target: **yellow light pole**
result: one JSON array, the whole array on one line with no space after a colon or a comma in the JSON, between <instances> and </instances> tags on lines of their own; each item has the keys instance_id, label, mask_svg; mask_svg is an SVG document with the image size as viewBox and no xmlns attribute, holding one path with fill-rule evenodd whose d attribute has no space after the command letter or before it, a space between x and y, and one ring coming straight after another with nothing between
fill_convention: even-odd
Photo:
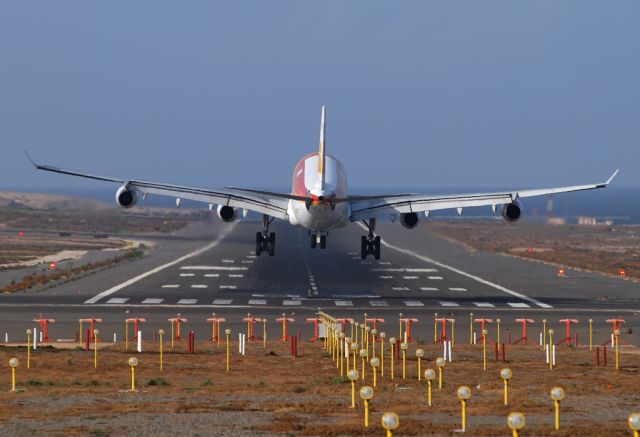
<instances>
[{"instance_id":1,"label":"yellow light pole","mask_svg":"<svg viewBox=\"0 0 640 437\"><path fill-rule=\"evenodd\" d=\"M359 354L361 358L361 378L363 382L365 378L365 362L367 358L368 355L366 349L360 349Z\"/></svg>"},{"instance_id":2,"label":"yellow light pole","mask_svg":"<svg viewBox=\"0 0 640 437\"><path fill-rule=\"evenodd\" d=\"M402 369L402 379L406 379L406 352L408 348L408 344L406 342L402 342L400 346L400 347L402 351L402 362L403 360Z\"/></svg>"},{"instance_id":3,"label":"yellow light pole","mask_svg":"<svg viewBox=\"0 0 640 437\"><path fill-rule=\"evenodd\" d=\"M640 414L636 413L634 413L630 415L628 419L628 423L629 427L633 430L633 433L634 437L640 437Z\"/></svg>"},{"instance_id":4,"label":"yellow light pole","mask_svg":"<svg viewBox=\"0 0 640 437\"><path fill-rule=\"evenodd\" d=\"M357 343L352 343L351 345L351 349L353 356L353 370L357 370L357 366L356 355L358 350L358 346Z\"/></svg>"},{"instance_id":5,"label":"yellow light pole","mask_svg":"<svg viewBox=\"0 0 640 437\"><path fill-rule=\"evenodd\" d=\"M175 350L174 349L174 322L175 321L171 320L171 351Z\"/></svg>"},{"instance_id":6,"label":"yellow light pole","mask_svg":"<svg viewBox=\"0 0 640 437\"><path fill-rule=\"evenodd\" d=\"M350 350L351 343L351 338L349 337L345 337L344 344L346 359L346 370L344 371L348 372L351 368L350 363L351 348Z\"/></svg>"},{"instance_id":7,"label":"yellow light pole","mask_svg":"<svg viewBox=\"0 0 640 437\"><path fill-rule=\"evenodd\" d=\"M353 339L354 337L354 321L352 318L351 320L349 320L351 332L350 330L350 338Z\"/></svg>"},{"instance_id":8,"label":"yellow light pole","mask_svg":"<svg viewBox=\"0 0 640 437\"><path fill-rule=\"evenodd\" d=\"M401 313L399 313L399 332L398 341L402 341L403 335L402 322L403 314Z\"/></svg>"},{"instance_id":9,"label":"yellow light pole","mask_svg":"<svg viewBox=\"0 0 640 437\"><path fill-rule=\"evenodd\" d=\"M455 344L455 320L453 319L450 320L451 324L451 348L453 348Z\"/></svg>"},{"instance_id":10,"label":"yellow light pole","mask_svg":"<svg viewBox=\"0 0 640 437\"><path fill-rule=\"evenodd\" d=\"M364 416L365 423L365 427L368 428L369 424L369 401L373 398L374 394L374 389L369 386L363 386L360 390L360 396L364 402L365 418Z\"/></svg>"},{"instance_id":11,"label":"yellow light pole","mask_svg":"<svg viewBox=\"0 0 640 437\"><path fill-rule=\"evenodd\" d=\"M263 323L263 349L266 350L267 334L267 319L265 318L262 319Z\"/></svg>"},{"instance_id":12,"label":"yellow light pole","mask_svg":"<svg viewBox=\"0 0 640 437\"><path fill-rule=\"evenodd\" d=\"M372 365L373 377L373 388L377 387L377 369L380 365L380 360L376 357L375 357L370 360L371 367Z\"/></svg>"},{"instance_id":13,"label":"yellow light pole","mask_svg":"<svg viewBox=\"0 0 640 437\"><path fill-rule=\"evenodd\" d=\"M354 341L354 343L358 343L358 340L360 336L360 332L359 334L360 329L359 326L360 326L358 322L356 322L354 323L355 327L355 337L352 337Z\"/></svg>"},{"instance_id":14,"label":"yellow light pole","mask_svg":"<svg viewBox=\"0 0 640 437\"><path fill-rule=\"evenodd\" d=\"M421 373L421 359L424 357L425 353L423 349L419 348L418 348L415 353L418 360L418 371L417 369L418 377L419 382L421 379L422 374Z\"/></svg>"},{"instance_id":15,"label":"yellow light pole","mask_svg":"<svg viewBox=\"0 0 640 437\"><path fill-rule=\"evenodd\" d=\"M438 388L442 390L443 376L443 368L446 364L446 360L442 357L438 357L436 360L436 366L438 367L439 375Z\"/></svg>"},{"instance_id":16,"label":"yellow light pole","mask_svg":"<svg viewBox=\"0 0 640 437\"><path fill-rule=\"evenodd\" d=\"M129 324L125 319L125 352L128 351L128 328Z\"/></svg>"},{"instance_id":17,"label":"yellow light pole","mask_svg":"<svg viewBox=\"0 0 640 437\"><path fill-rule=\"evenodd\" d=\"M391 378L393 381L394 377L394 368L395 350L396 338L392 336L389 340L390 349L391 363Z\"/></svg>"},{"instance_id":18,"label":"yellow light pole","mask_svg":"<svg viewBox=\"0 0 640 437\"><path fill-rule=\"evenodd\" d=\"M128 363L131 369L131 387L130 391L135 393L135 368L138 364L138 359L135 357L130 357L128 361Z\"/></svg>"},{"instance_id":19,"label":"yellow light pole","mask_svg":"<svg viewBox=\"0 0 640 437\"><path fill-rule=\"evenodd\" d=\"M165 333L164 329L159 329L158 333L159 335L159 349L160 367L160 371L163 371L163 337Z\"/></svg>"},{"instance_id":20,"label":"yellow light pole","mask_svg":"<svg viewBox=\"0 0 640 437\"><path fill-rule=\"evenodd\" d=\"M589 319L589 350L592 351L593 347L593 330L592 332L593 319Z\"/></svg>"},{"instance_id":21,"label":"yellow light pole","mask_svg":"<svg viewBox=\"0 0 640 437\"><path fill-rule=\"evenodd\" d=\"M548 330L549 338L548 348L549 352L549 369L552 370L553 368L553 359L552 355L553 343L553 336L554 332L553 328Z\"/></svg>"},{"instance_id":22,"label":"yellow light pole","mask_svg":"<svg viewBox=\"0 0 640 437\"><path fill-rule=\"evenodd\" d=\"M16 358L12 358L9 360L9 364L12 370L12 387L11 391L14 392L16 391L16 368L17 368L19 364L19 360Z\"/></svg>"},{"instance_id":23,"label":"yellow light pole","mask_svg":"<svg viewBox=\"0 0 640 437\"><path fill-rule=\"evenodd\" d=\"M488 332L486 329L482 331L483 337L483 370L487 371L486 370L487 363L486 350L486 337Z\"/></svg>"},{"instance_id":24,"label":"yellow light pole","mask_svg":"<svg viewBox=\"0 0 640 437\"><path fill-rule=\"evenodd\" d=\"M507 423L509 427L512 431L512 437L519 437L519 431L524 428L525 424L525 417L523 413L517 412L513 412L509 414L507 419Z\"/></svg>"},{"instance_id":25,"label":"yellow light pole","mask_svg":"<svg viewBox=\"0 0 640 437\"><path fill-rule=\"evenodd\" d=\"M501 319L498 318L496 321L497 323L497 344L498 350L501 350L501 341L500 343L501 337Z\"/></svg>"},{"instance_id":26,"label":"yellow light pole","mask_svg":"<svg viewBox=\"0 0 640 437\"><path fill-rule=\"evenodd\" d=\"M507 406L508 404L508 382L509 380L512 376L512 371L508 368L504 368L500 370L500 375L504 382L504 405Z\"/></svg>"},{"instance_id":27,"label":"yellow light pole","mask_svg":"<svg viewBox=\"0 0 640 437\"><path fill-rule=\"evenodd\" d=\"M434 313L434 344L437 344L438 340L437 335L437 323L438 313Z\"/></svg>"},{"instance_id":28,"label":"yellow light pole","mask_svg":"<svg viewBox=\"0 0 640 437\"><path fill-rule=\"evenodd\" d=\"M470 345L473 344L473 313L470 313L470 319L469 317L470 322L469 329L469 343Z\"/></svg>"},{"instance_id":29,"label":"yellow light pole","mask_svg":"<svg viewBox=\"0 0 640 437\"><path fill-rule=\"evenodd\" d=\"M547 332L546 328L547 320L545 319L543 319L543 330L542 328L543 336L543 342L542 346L543 348L545 347L547 343L546 342L546 338Z\"/></svg>"},{"instance_id":30,"label":"yellow light pole","mask_svg":"<svg viewBox=\"0 0 640 437\"><path fill-rule=\"evenodd\" d=\"M620 331L621 330L617 329L614 331L615 339L615 356L616 370L620 369L619 368L619 339Z\"/></svg>"},{"instance_id":31,"label":"yellow light pole","mask_svg":"<svg viewBox=\"0 0 640 437\"><path fill-rule=\"evenodd\" d=\"M99 341L98 339L99 331L99 330L95 328L93 333L94 335L94 368L97 368L98 345Z\"/></svg>"},{"instance_id":32,"label":"yellow light pole","mask_svg":"<svg viewBox=\"0 0 640 437\"><path fill-rule=\"evenodd\" d=\"M363 348L366 348L365 341L365 325L363 324L360 325L361 337L361 344Z\"/></svg>"},{"instance_id":33,"label":"yellow light pole","mask_svg":"<svg viewBox=\"0 0 640 437\"><path fill-rule=\"evenodd\" d=\"M352 391L351 396L351 404L350 408L355 408L355 383L356 381L359 377L358 371L354 369L353 369L348 372L347 376L351 382L351 387Z\"/></svg>"},{"instance_id":34,"label":"yellow light pole","mask_svg":"<svg viewBox=\"0 0 640 437\"><path fill-rule=\"evenodd\" d=\"M461 416L462 432L466 432L467 428L466 411L466 405L467 401L471 396L471 389L467 386L460 386L457 390L457 395L461 402Z\"/></svg>"},{"instance_id":35,"label":"yellow light pole","mask_svg":"<svg viewBox=\"0 0 640 437\"><path fill-rule=\"evenodd\" d=\"M369 347L370 341L369 343L370 335L370 328L369 326L365 326L365 341L367 354L369 357ZM375 355L374 353L373 355Z\"/></svg>"},{"instance_id":36,"label":"yellow light pole","mask_svg":"<svg viewBox=\"0 0 640 437\"><path fill-rule=\"evenodd\" d=\"M381 420L382 426L386 431L387 437L393 437L393 431L399 427L399 417L396 413L390 412L386 412L388 413L384 413Z\"/></svg>"},{"instance_id":37,"label":"yellow light pole","mask_svg":"<svg viewBox=\"0 0 640 437\"><path fill-rule=\"evenodd\" d=\"M367 326L367 313L364 313L363 316L363 325L365 326L365 330Z\"/></svg>"},{"instance_id":38,"label":"yellow light pole","mask_svg":"<svg viewBox=\"0 0 640 437\"><path fill-rule=\"evenodd\" d=\"M424 373L425 379L427 380L428 386L428 406L432 406L432 382L435 378L435 371L432 369L426 369Z\"/></svg>"},{"instance_id":39,"label":"yellow light pole","mask_svg":"<svg viewBox=\"0 0 640 437\"><path fill-rule=\"evenodd\" d=\"M386 332L381 332L379 336L380 336L381 342L380 350L381 370L381 376L384 377L384 341L386 336Z\"/></svg>"},{"instance_id":40,"label":"yellow light pole","mask_svg":"<svg viewBox=\"0 0 640 437\"><path fill-rule=\"evenodd\" d=\"M372 356L375 357L376 355L376 344L378 333L377 329L373 329L371 330L372 340Z\"/></svg>"},{"instance_id":41,"label":"yellow light pole","mask_svg":"<svg viewBox=\"0 0 640 437\"><path fill-rule=\"evenodd\" d=\"M230 368L230 343L231 329L227 329L225 330L226 340L226 371L228 372Z\"/></svg>"},{"instance_id":42,"label":"yellow light pole","mask_svg":"<svg viewBox=\"0 0 640 437\"><path fill-rule=\"evenodd\" d=\"M344 376L344 362L345 348L344 350L345 344L345 336L344 332L339 334L340 343L339 347L340 361L339 366L340 364L340 376Z\"/></svg>"},{"instance_id":43,"label":"yellow light pole","mask_svg":"<svg viewBox=\"0 0 640 437\"><path fill-rule=\"evenodd\" d=\"M554 402L555 410L555 429L559 431L560 425L560 401L564 399L565 395L564 390L560 387L556 386L551 389L550 394L551 398Z\"/></svg>"},{"instance_id":44,"label":"yellow light pole","mask_svg":"<svg viewBox=\"0 0 640 437\"><path fill-rule=\"evenodd\" d=\"M27 337L27 369L30 369L30 358L31 342L32 329L27 329L26 331Z\"/></svg>"}]
</instances>

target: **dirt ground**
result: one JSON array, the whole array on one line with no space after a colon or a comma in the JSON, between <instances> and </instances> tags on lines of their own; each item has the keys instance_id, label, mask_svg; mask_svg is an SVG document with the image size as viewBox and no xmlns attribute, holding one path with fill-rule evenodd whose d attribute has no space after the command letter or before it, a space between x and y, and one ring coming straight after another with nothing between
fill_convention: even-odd
<instances>
[{"instance_id":1,"label":"dirt ground","mask_svg":"<svg viewBox=\"0 0 640 437\"><path fill-rule=\"evenodd\" d=\"M526 414L527 426L521 435L587 435L630 436L626 421L629 414L640 409L639 352L634 348L623 348L620 360L621 368L615 371L613 350L608 350L609 367L594 366L595 353L585 348L558 347L558 366L551 371L545 363L544 353L536 347L507 346L507 364L494 361L492 350L488 352L487 370L483 372L482 345L455 344L452 361L444 369L444 386L441 391L434 384L432 408L427 406L427 382L417 380L416 347L424 347L427 359L422 361L422 370L432 366L441 346L411 344L407 357L407 379L401 379L401 361L395 360L395 380L390 379L390 358L387 351L384 377L378 375L378 384L371 405L370 427L365 430L363 407L358 397L356 409L349 409L351 387L321 343L301 342L297 359L292 357L287 343L269 342L264 350L261 342L248 344L246 357L237 354L237 343L232 343L229 373L225 371L225 349L209 342L196 344L196 354L187 354L184 340L171 353L169 341L164 344L164 371L159 370L158 343L145 344L143 353L125 352L123 344L104 344L98 355L98 369L93 369L93 351L86 352L71 344L65 349L46 347L31 352L31 369L26 369L25 347L0 347L0 360L5 366L0 376L0 435L24 436L62 435L117 436L123 435L156 436L335 435L385 435L379 420L384 411L393 411L400 415L400 426L395 435L450 435L460 428L460 403L455 394L458 385L468 385L473 390L468 405L468 435L510 435L505 420L510 411L520 411ZM553 385L561 385L567 393L561 405L561 430L553 430L553 405L548 393ZM498 372L504 365L514 370L509 392L511 405L503 406L503 384ZM17 370L18 392L10 392L11 376L8 361L13 355L21 360ZM134 355L140 360L136 370L137 392L129 392L131 372L126 359ZM371 366L366 371L366 383L372 385Z\"/></svg>"}]
</instances>

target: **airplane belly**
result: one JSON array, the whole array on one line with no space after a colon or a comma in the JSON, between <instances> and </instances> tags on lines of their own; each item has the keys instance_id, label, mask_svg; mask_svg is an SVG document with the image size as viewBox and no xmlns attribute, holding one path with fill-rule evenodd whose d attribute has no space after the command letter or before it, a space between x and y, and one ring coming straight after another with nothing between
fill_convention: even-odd
<instances>
[{"instance_id":1,"label":"airplane belly","mask_svg":"<svg viewBox=\"0 0 640 437\"><path fill-rule=\"evenodd\" d=\"M291 202L290 207L292 214L290 214L290 224L297 225L313 231L324 232L337 228L345 227L349 223L350 209L348 203L341 203L336 205L334 209L327 205L311 205L308 210L306 206L303 202Z\"/></svg>"}]
</instances>

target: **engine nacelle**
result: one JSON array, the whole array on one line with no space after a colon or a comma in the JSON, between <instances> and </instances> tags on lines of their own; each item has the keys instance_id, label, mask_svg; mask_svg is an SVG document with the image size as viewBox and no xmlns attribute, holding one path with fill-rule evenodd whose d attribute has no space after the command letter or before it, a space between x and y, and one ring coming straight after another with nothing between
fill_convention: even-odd
<instances>
[{"instance_id":1,"label":"engine nacelle","mask_svg":"<svg viewBox=\"0 0 640 437\"><path fill-rule=\"evenodd\" d=\"M219 218L225 222L233 222L237 217L237 209L236 209L232 207L221 205L220 204L217 208L217 214Z\"/></svg>"},{"instance_id":2,"label":"engine nacelle","mask_svg":"<svg viewBox=\"0 0 640 437\"><path fill-rule=\"evenodd\" d=\"M419 219L418 214L414 212L410 212L412 213L404 213L400 214L400 222L402 226L408 229L411 229L417 226Z\"/></svg>"},{"instance_id":3,"label":"engine nacelle","mask_svg":"<svg viewBox=\"0 0 640 437\"><path fill-rule=\"evenodd\" d=\"M116 198L116 203L121 207L126 209L131 208L135 206L137 202L137 194L135 190L131 190L124 186L122 186L117 190L115 198Z\"/></svg>"},{"instance_id":4,"label":"engine nacelle","mask_svg":"<svg viewBox=\"0 0 640 437\"><path fill-rule=\"evenodd\" d=\"M501 212L502 216L506 221L510 222L514 222L520 219L522 212L522 205L518 202L514 202L507 204L503 205Z\"/></svg>"}]
</instances>

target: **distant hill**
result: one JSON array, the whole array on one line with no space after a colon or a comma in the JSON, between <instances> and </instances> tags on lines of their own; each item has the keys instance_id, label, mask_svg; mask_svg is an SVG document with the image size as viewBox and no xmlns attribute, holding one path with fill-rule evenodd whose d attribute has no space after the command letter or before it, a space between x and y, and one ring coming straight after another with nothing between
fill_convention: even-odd
<instances>
[{"instance_id":1,"label":"distant hill","mask_svg":"<svg viewBox=\"0 0 640 437\"><path fill-rule=\"evenodd\" d=\"M0 191L0 207L4 207L16 209L51 210L59 210L64 209L68 210L97 209L104 209L110 207L103 202L76 196L50 194L4 191Z\"/></svg>"}]
</instances>

